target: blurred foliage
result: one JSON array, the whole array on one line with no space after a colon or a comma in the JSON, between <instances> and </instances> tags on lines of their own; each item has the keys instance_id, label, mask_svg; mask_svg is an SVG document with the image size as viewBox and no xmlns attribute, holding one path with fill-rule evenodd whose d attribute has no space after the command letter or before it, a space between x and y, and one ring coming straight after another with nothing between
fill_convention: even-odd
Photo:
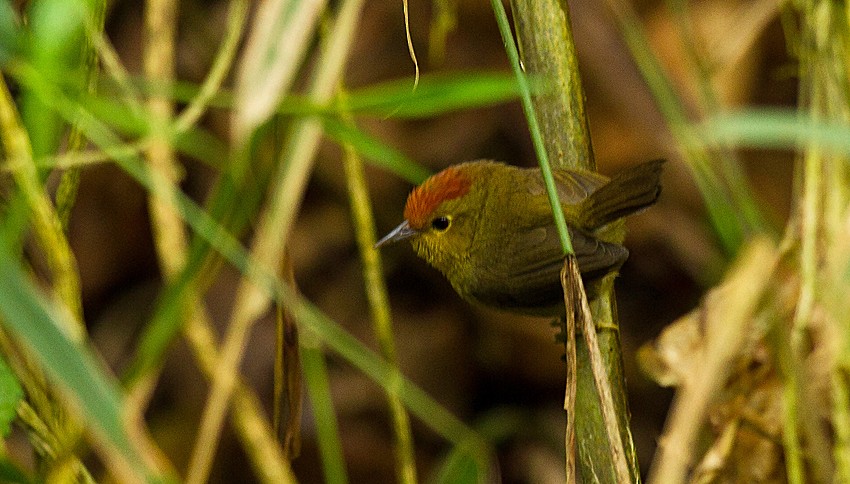
<instances>
[{"instance_id":1,"label":"blurred foliage","mask_svg":"<svg viewBox=\"0 0 850 484\"><path fill-rule=\"evenodd\" d=\"M0 58L4 87L0 171L0 350L12 373L0 366L0 431L14 417L0 450L0 479L18 482L58 479L130 481L180 475L196 481L389 481L398 473L386 396L397 396L414 418L411 427L418 475L439 482L469 482L498 474L507 482L556 482L563 479L563 362L547 321L496 314L460 303L447 284L400 246L383 253L398 362L377 356L354 232L350 218L340 154L346 146L362 156L376 225L383 230L397 224L409 185L452 162L489 157L528 166L534 155L492 11L474 2L410 3L410 34L416 50L432 49L417 89L413 84L403 19L397 2L371 2L364 17L357 2L292 2L299 16L266 31L247 2L110 2L102 32L92 2L41 0L0 4ZM656 464L652 474L699 482L850 480L850 423L847 386L848 284L848 109L846 11L824 1L790 3L714 0L628 3L573 1L572 18L597 163L603 173L661 155L671 159L660 204L628 223L630 258L617 282L633 430L640 463L649 470L671 396L637 372L632 351L659 333L663 325L693 310L642 354L656 379L681 386L675 400L695 402L701 410L677 430L675 406L666 433L687 439L690 473ZM284 458L270 427L273 303L292 311L302 332L311 406L305 410L302 455L291 462ZM173 9L174 79L145 79L143 67L151 8ZM79 191L66 229L51 202L62 170L81 168ZM740 337L712 357L711 348L731 314ZM164 219L177 223L185 243L164 249ZM292 261L299 291L287 285L277 262L285 256ZM97 84L87 81L86 44L98 54ZM175 115L162 117L148 109L151 98L172 104ZM250 79L260 59L281 78ZM149 163L157 146L169 148L165 167ZM724 370L707 377L697 371L708 360ZM255 111L234 127L234 115L250 103ZM274 56L276 45L299 46L290 56ZM714 391L688 396L693 380ZM183 263L171 274L162 261L173 256ZM81 132L86 144L68 143L72 128ZM233 432L219 429L229 407ZM158 202L172 214L151 213Z\"/></svg>"},{"instance_id":2,"label":"blurred foliage","mask_svg":"<svg viewBox=\"0 0 850 484\"><path fill-rule=\"evenodd\" d=\"M19 383L4 358L0 355L0 435L7 437L10 431L10 425L16 415L16 408L23 396L23 391Z\"/></svg>"}]
</instances>

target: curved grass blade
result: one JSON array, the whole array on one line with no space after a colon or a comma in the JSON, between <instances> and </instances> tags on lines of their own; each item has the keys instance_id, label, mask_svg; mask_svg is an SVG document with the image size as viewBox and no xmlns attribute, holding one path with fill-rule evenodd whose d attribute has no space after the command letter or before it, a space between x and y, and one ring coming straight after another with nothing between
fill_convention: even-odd
<instances>
[{"instance_id":1,"label":"curved grass blade","mask_svg":"<svg viewBox=\"0 0 850 484\"><path fill-rule=\"evenodd\" d=\"M8 234L4 233L0 240L0 313L3 323L23 342L27 345L52 378L75 402L91 428L123 461L124 466L136 477L147 481L160 479L140 458L141 454L132 441L125 423L121 394L116 384L100 366L88 348L74 343L61 328L69 326L60 319L71 317L50 304L26 276L16 257L12 254Z\"/></svg>"},{"instance_id":2,"label":"curved grass blade","mask_svg":"<svg viewBox=\"0 0 850 484\"><path fill-rule=\"evenodd\" d=\"M520 92L516 78L509 73L497 71L478 71L423 75L416 90L412 90L410 78L393 80L349 91L345 103L336 100L324 106L311 102L304 96L292 95L282 98L275 112L287 116L299 116L348 113L359 115L411 119L430 118L455 111L490 106L513 101L519 98ZM134 84L144 93L153 93L167 95L177 102L189 102L196 96L199 90L195 84L178 81L168 85L147 80L136 80ZM222 89L209 99L208 106L215 108L233 108L234 96L231 91ZM533 79L529 79L532 92L537 92L542 86Z\"/></svg>"},{"instance_id":3,"label":"curved grass blade","mask_svg":"<svg viewBox=\"0 0 850 484\"><path fill-rule=\"evenodd\" d=\"M431 175L430 171L412 160L400 152L376 138L357 128L336 118L324 118L323 123L325 134L344 146L349 145L366 158L378 166L385 168L412 183L418 185Z\"/></svg>"},{"instance_id":4,"label":"curved grass blade","mask_svg":"<svg viewBox=\"0 0 850 484\"><path fill-rule=\"evenodd\" d=\"M841 155L850 156L850 125L817 121L801 116L796 110L773 110L759 109L723 114L710 118L696 127L705 138L714 141L734 144L738 146L754 148L802 150L813 143L825 149Z\"/></svg>"},{"instance_id":5,"label":"curved grass blade","mask_svg":"<svg viewBox=\"0 0 850 484\"><path fill-rule=\"evenodd\" d=\"M477 72L423 76L416 90L411 90L409 79L402 79L348 92L344 106L332 107L334 111L344 108L355 114L366 114L384 117L399 118L422 118L433 117L453 111L475 108L508 102L517 99L521 92L516 78L509 73L493 72Z\"/></svg>"},{"instance_id":6,"label":"curved grass blade","mask_svg":"<svg viewBox=\"0 0 850 484\"><path fill-rule=\"evenodd\" d=\"M17 378L4 359L2 354L0 354L0 437L8 436L11 422L15 419L17 406L20 401L23 397L23 390Z\"/></svg>"}]
</instances>

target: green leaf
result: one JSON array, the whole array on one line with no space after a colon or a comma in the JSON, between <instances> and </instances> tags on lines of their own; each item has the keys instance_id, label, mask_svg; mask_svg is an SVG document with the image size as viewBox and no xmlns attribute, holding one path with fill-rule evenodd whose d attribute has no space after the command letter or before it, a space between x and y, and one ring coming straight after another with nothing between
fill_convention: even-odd
<instances>
[{"instance_id":1,"label":"green leaf","mask_svg":"<svg viewBox=\"0 0 850 484\"><path fill-rule=\"evenodd\" d=\"M120 392L116 384L99 365L89 349L70 340L62 328L68 326L60 320L69 317L50 303L31 282L9 247L8 233L4 233L0 241L0 321L27 346L52 378L53 382L62 388L66 394L74 399L91 428L101 435L140 477L148 477L149 473L132 444L125 427Z\"/></svg>"},{"instance_id":2,"label":"green leaf","mask_svg":"<svg viewBox=\"0 0 850 484\"><path fill-rule=\"evenodd\" d=\"M334 406L330 390L330 384L325 357L321 349L317 346L302 345L300 354L302 367L309 398L316 418L316 428L325 482L333 484L346 484L348 480L345 463ZM309 340L313 335L305 334Z\"/></svg>"},{"instance_id":3,"label":"green leaf","mask_svg":"<svg viewBox=\"0 0 850 484\"><path fill-rule=\"evenodd\" d=\"M20 26L20 20L11 2L2 2L0 5L0 64L6 63L11 58L20 54L22 44Z\"/></svg>"},{"instance_id":4,"label":"green leaf","mask_svg":"<svg viewBox=\"0 0 850 484\"><path fill-rule=\"evenodd\" d=\"M43 0L38 2L33 2L28 16L29 38L27 42L29 49L29 59L33 67L47 78L79 91L83 84L83 78L80 74L81 47L84 36L84 22L89 14L85 3L81 0ZM20 106L22 120L26 127L30 137L34 156L38 158L53 153L57 148L65 125L61 117L36 95L25 89L21 97Z\"/></svg>"},{"instance_id":5,"label":"green leaf","mask_svg":"<svg viewBox=\"0 0 850 484\"><path fill-rule=\"evenodd\" d=\"M797 111L788 109L755 109L733 113L723 114L710 118L697 127L708 140L733 144L744 147L771 149L800 149L810 144L814 143L837 154L850 155L850 126L836 123L820 122L802 116Z\"/></svg>"},{"instance_id":6,"label":"green leaf","mask_svg":"<svg viewBox=\"0 0 850 484\"><path fill-rule=\"evenodd\" d=\"M485 475L479 468L479 463L469 453L456 446L452 450L446 458L438 472L429 482L443 484L466 484L464 483L475 484L485 481Z\"/></svg>"},{"instance_id":7,"label":"green leaf","mask_svg":"<svg viewBox=\"0 0 850 484\"><path fill-rule=\"evenodd\" d=\"M422 182L430 175L430 171L408 158L400 152L367 133L336 118L327 118L323 120L325 133L340 144L349 144L364 157L378 165L417 185Z\"/></svg>"},{"instance_id":8,"label":"green leaf","mask_svg":"<svg viewBox=\"0 0 850 484\"><path fill-rule=\"evenodd\" d=\"M16 465L5 456L0 455L0 482L7 484L29 484L35 481L30 478Z\"/></svg>"},{"instance_id":9,"label":"green leaf","mask_svg":"<svg viewBox=\"0 0 850 484\"><path fill-rule=\"evenodd\" d=\"M10 424L15 419L17 406L23 397L23 391L17 378L1 355L0 356L0 436L7 436L10 431Z\"/></svg>"},{"instance_id":10,"label":"green leaf","mask_svg":"<svg viewBox=\"0 0 850 484\"><path fill-rule=\"evenodd\" d=\"M353 91L346 96L345 104L342 108L356 114L370 114L384 117L413 118L433 117L453 111L480 107L507 102L518 98L520 91L517 81L511 74L494 72L478 72L480 73L444 74L422 77L418 86L414 91L412 82L407 78Z\"/></svg>"}]
</instances>

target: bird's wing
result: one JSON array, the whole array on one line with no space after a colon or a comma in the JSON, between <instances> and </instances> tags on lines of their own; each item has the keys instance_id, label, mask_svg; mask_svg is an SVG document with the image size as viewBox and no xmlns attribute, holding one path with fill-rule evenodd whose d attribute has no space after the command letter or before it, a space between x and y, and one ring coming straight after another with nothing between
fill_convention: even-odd
<instances>
[{"instance_id":1,"label":"bird's wing","mask_svg":"<svg viewBox=\"0 0 850 484\"><path fill-rule=\"evenodd\" d=\"M599 188L607 183L608 178L598 173L584 170L564 170L554 169L552 173L561 203L571 205L578 204ZM528 194L534 197L545 196L546 188L539 169L532 169L536 175L527 177L527 186Z\"/></svg>"},{"instance_id":2,"label":"bird's wing","mask_svg":"<svg viewBox=\"0 0 850 484\"><path fill-rule=\"evenodd\" d=\"M501 256L485 265L492 269L482 274L471 295L486 304L533 313L535 308L543 308L562 305L563 297L560 281L560 272L563 265L562 249L556 227L548 221L541 226L525 231L506 243L502 250L497 251ZM601 241L580 230L570 229L571 239L580 270L585 279L598 277L619 266L627 259L628 251L622 246Z\"/></svg>"}]
</instances>

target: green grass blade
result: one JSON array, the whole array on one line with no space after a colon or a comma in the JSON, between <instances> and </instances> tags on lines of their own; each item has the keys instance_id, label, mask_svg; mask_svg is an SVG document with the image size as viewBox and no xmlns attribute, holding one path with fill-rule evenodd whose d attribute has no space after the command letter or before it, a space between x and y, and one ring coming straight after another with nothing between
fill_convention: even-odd
<instances>
[{"instance_id":1,"label":"green grass blade","mask_svg":"<svg viewBox=\"0 0 850 484\"><path fill-rule=\"evenodd\" d=\"M0 354L0 437L8 436L11 422L15 419L17 406L20 401L23 397L23 390L18 380L4 359L2 354Z\"/></svg>"},{"instance_id":2,"label":"green grass blade","mask_svg":"<svg viewBox=\"0 0 850 484\"><path fill-rule=\"evenodd\" d=\"M43 80L37 73L22 66L22 79L42 96L43 100L53 103L54 107L66 118L75 120L80 128L91 141L115 159L117 165L147 189L172 205L189 224L192 228L227 258L244 270L248 267L247 255L237 240L187 196L172 186L169 181L154 173L142 162L137 154L114 150L116 146L121 146L119 137L81 106L66 98ZM145 354L143 360L132 365L140 375L159 364L161 356L168 344L179 331L179 318L173 322L174 327L165 328L168 338L156 337L158 346Z\"/></svg>"},{"instance_id":3,"label":"green grass blade","mask_svg":"<svg viewBox=\"0 0 850 484\"><path fill-rule=\"evenodd\" d=\"M27 345L55 382L74 400L91 428L120 455L137 476L146 480L153 478L153 474L143 463L128 434L122 409L122 400L117 385L97 363L89 349L72 342L61 328L69 324L60 320L69 317L51 305L26 276L18 261L11 251L6 234L0 240L0 313L3 317L2 322L23 342Z\"/></svg>"},{"instance_id":4,"label":"green grass blade","mask_svg":"<svg viewBox=\"0 0 850 484\"><path fill-rule=\"evenodd\" d=\"M519 97L520 91L515 77L508 73L496 71L478 71L423 75L417 88L412 90L412 81L408 78L384 82L348 91L345 105L335 100L324 106L311 102L304 96L290 95L282 98L276 112L286 116L302 116L328 114L339 114L347 111L356 115L412 119L430 118L460 110L479 108L513 101ZM133 82L143 93L166 95L179 102L189 102L198 94L199 88L195 84L177 81L171 85L140 79ZM216 108L232 108L234 103L233 92L222 89L209 99L208 106ZM531 86L533 93L540 88L532 79Z\"/></svg>"},{"instance_id":5,"label":"green grass blade","mask_svg":"<svg viewBox=\"0 0 850 484\"><path fill-rule=\"evenodd\" d=\"M446 458L437 474L428 481L435 484L475 484L484 481L484 477L478 464L469 454L459 447L455 447Z\"/></svg>"},{"instance_id":6,"label":"green grass blade","mask_svg":"<svg viewBox=\"0 0 850 484\"><path fill-rule=\"evenodd\" d=\"M472 430L430 397L427 393L404 377L397 368L388 364L353 336L326 316L310 302L293 295L287 287L279 287L277 291L282 303L291 309L292 313L301 324L306 326L321 338L322 342L364 373L389 393L399 396L411 413L417 416L433 430L460 448L477 462L480 469L490 469L490 453L488 445Z\"/></svg>"},{"instance_id":7,"label":"green grass blade","mask_svg":"<svg viewBox=\"0 0 850 484\"><path fill-rule=\"evenodd\" d=\"M87 96L81 100L80 104L85 105L88 112L123 135L141 137L149 135L149 128L153 120L146 111L141 112L114 98L103 96ZM196 126L192 125L183 130L178 131L175 126L171 126L166 134L172 146L179 152L203 162L215 170L221 170L223 154L229 153L226 143L208 131Z\"/></svg>"},{"instance_id":8,"label":"green grass blade","mask_svg":"<svg viewBox=\"0 0 850 484\"><path fill-rule=\"evenodd\" d=\"M315 417L317 429L317 439L319 446L325 482L329 484L346 484L348 480L342 446L340 439L335 410L330 391L330 383L323 353L319 347L308 344L302 344L301 353L301 362L308 393ZM302 335L303 339L308 339L308 335Z\"/></svg>"},{"instance_id":9,"label":"green grass blade","mask_svg":"<svg viewBox=\"0 0 850 484\"><path fill-rule=\"evenodd\" d=\"M688 113L660 62L652 52L645 33L630 4L621 0L609 0L607 3L612 11L620 29L621 34L676 141L683 158L692 172L702 195L715 231L728 254L735 254L748 236L758 233L773 233L772 228L764 217L745 180L741 169L734 160L722 154L722 147L708 146L692 128Z\"/></svg>"},{"instance_id":10,"label":"green grass blade","mask_svg":"<svg viewBox=\"0 0 850 484\"><path fill-rule=\"evenodd\" d=\"M473 72L422 76L417 88L413 90L411 80L406 78L348 92L344 108L355 114L400 118L425 118L438 116L453 111L474 108L508 102L516 99L520 94L520 87L515 77L507 73L491 72Z\"/></svg>"},{"instance_id":11,"label":"green grass blade","mask_svg":"<svg viewBox=\"0 0 850 484\"><path fill-rule=\"evenodd\" d=\"M565 255L574 253L566 223L557 192L541 130L531 97L531 86L521 65L518 50L513 38L511 27L503 3L499 0L492 0L491 2L507 54L514 72L521 96L522 104L535 150L544 180L555 223L563 250Z\"/></svg>"},{"instance_id":12,"label":"green grass blade","mask_svg":"<svg viewBox=\"0 0 850 484\"><path fill-rule=\"evenodd\" d=\"M335 118L324 118L323 123L325 134L342 145L349 145L364 157L381 167L387 169L408 181L417 185L430 176L431 172L397 150L354 126Z\"/></svg>"},{"instance_id":13,"label":"green grass blade","mask_svg":"<svg viewBox=\"0 0 850 484\"><path fill-rule=\"evenodd\" d=\"M732 113L726 113L710 118L697 127L706 139L718 142L729 143L742 147L752 148L801 150L813 144L840 155L850 156L850 125L823 121L816 121L800 115L796 110L779 110L755 109Z\"/></svg>"},{"instance_id":14,"label":"green grass blade","mask_svg":"<svg viewBox=\"0 0 850 484\"><path fill-rule=\"evenodd\" d=\"M181 327L181 319L187 300L186 296L193 286L208 277L218 266L216 253L212 251L213 247L202 237L195 237L189 251L188 261L180 275L167 285L160 296L154 314L144 330L137 349L137 355L124 377L125 381L131 381L140 374L147 365L141 361L155 362L163 350L177 334ZM241 232L260 205L262 198L262 191L250 184L254 189L239 189L234 181L225 172L208 200L207 211L211 217L223 225L223 228L237 234Z\"/></svg>"}]
</instances>

